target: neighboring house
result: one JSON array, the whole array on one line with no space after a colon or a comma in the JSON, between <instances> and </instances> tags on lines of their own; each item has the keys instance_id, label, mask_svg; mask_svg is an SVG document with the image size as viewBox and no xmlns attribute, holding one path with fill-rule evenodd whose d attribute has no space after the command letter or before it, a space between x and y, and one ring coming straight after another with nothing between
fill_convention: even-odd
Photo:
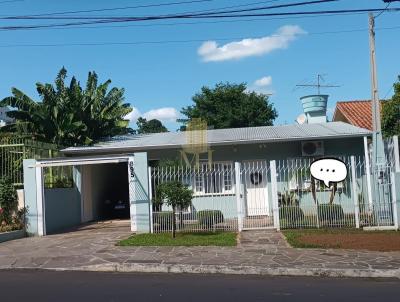
<instances>
[{"instance_id":1,"label":"neighboring house","mask_svg":"<svg viewBox=\"0 0 400 302\"><path fill-rule=\"evenodd\" d=\"M14 119L11 118L7 116L7 112L10 111L7 107L0 107L0 127L2 127L6 125L14 122Z\"/></svg>"},{"instance_id":2,"label":"neighboring house","mask_svg":"<svg viewBox=\"0 0 400 302\"><path fill-rule=\"evenodd\" d=\"M352 101L343 101L337 102L332 121L339 121L347 123L362 128L372 130L372 109L370 100L356 100ZM381 110L382 108L382 100L381 102Z\"/></svg>"},{"instance_id":3,"label":"neighboring house","mask_svg":"<svg viewBox=\"0 0 400 302\"><path fill-rule=\"evenodd\" d=\"M307 121L302 124L211 130L197 133L202 146L197 146L192 132L175 132L130 136L115 139L89 147L73 147L63 150L66 158L42 160L28 160L24 162L25 194L31 220L29 232L41 235L58 231L65 227L77 225L84 222L100 220L110 216L108 200L129 200L131 227L133 231L146 232L163 224L154 220L160 212L168 209L151 206L151 198L155 193L155 187L162 181L178 180L187 184L194 191L193 206L185 213L189 226L194 227L198 211L211 209L221 211L225 218L224 227L236 230L251 228L280 227L275 217L278 205L300 205L310 219L310 227L315 225L316 197L321 204L329 202L330 191L319 185L315 194L311 194L309 169L312 159L324 157L341 157L351 167L349 157L353 156L353 169L357 179L353 179L349 170L349 178L338 187L338 193L334 197L335 203L341 204L346 215L352 219L348 226L354 225L354 199L367 200L363 171L364 143L371 134L369 130L340 122L326 122L326 101L311 95L308 103L303 97L302 101ZM74 166L74 186L70 188L49 189L43 188L44 167ZM180 169L168 168L150 168L161 161L177 159L187 163ZM295 194L291 202L284 198L285 194Z\"/></svg>"}]
</instances>

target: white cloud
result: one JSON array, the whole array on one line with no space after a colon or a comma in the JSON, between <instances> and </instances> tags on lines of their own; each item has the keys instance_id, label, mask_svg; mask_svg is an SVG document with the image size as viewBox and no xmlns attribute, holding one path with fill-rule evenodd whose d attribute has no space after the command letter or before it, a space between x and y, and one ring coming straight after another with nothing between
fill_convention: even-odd
<instances>
[{"instance_id":1,"label":"white cloud","mask_svg":"<svg viewBox=\"0 0 400 302\"><path fill-rule=\"evenodd\" d=\"M125 119L130 120L132 122L136 122L136 120L140 117L141 113L140 112L137 108L132 106L133 110L128 114L125 117Z\"/></svg>"},{"instance_id":2,"label":"white cloud","mask_svg":"<svg viewBox=\"0 0 400 302\"><path fill-rule=\"evenodd\" d=\"M251 56L258 56L272 52L274 50L281 49L285 49L289 46L290 42L294 41L299 35L307 33L299 26L295 25L287 25L281 27L272 35L254 39L244 39L240 41L233 42L220 46L214 41L208 41L203 43L198 49L198 53L205 62L218 61L233 60Z\"/></svg>"},{"instance_id":3,"label":"white cloud","mask_svg":"<svg viewBox=\"0 0 400 302\"><path fill-rule=\"evenodd\" d=\"M254 82L254 86L263 87L270 86L272 83L272 77L270 76L265 76L259 79Z\"/></svg>"},{"instance_id":4,"label":"white cloud","mask_svg":"<svg viewBox=\"0 0 400 302\"><path fill-rule=\"evenodd\" d=\"M147 120L156 119L157 119L161 121L174 121L178 118L179 114L179 113L175 108L171 107L163 107L165 108L160 108L151 110L143 114L143 115Z\"/></svg>"},{"instance_id":5,"label":"white cloud","mask_svg":"<svg viewBox=\"0 0 400 302\"><path fill-rule=\"evenodd\" d=\"M157 119L163 122L173 122L179 117L179 113L175 108L171 107L165 107L161 108L153 109L144 113L142 113L135 107L134 106L132 112L127 115L125 119L129 119L132 123L136 123L136 122L139 117L143 117L149 120L153 119Z\"/></svg>"}]
</instances>

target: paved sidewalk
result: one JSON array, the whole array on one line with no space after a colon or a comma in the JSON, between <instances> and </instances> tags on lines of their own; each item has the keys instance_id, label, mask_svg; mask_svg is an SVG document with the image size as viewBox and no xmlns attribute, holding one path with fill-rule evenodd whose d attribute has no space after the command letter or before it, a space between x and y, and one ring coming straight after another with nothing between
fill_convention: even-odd
<instances>
[{"instance_id":1,"label":"paved sidewalk","mask_svg":"<svg viewBox=\"0 0 400 302\"><path fill-rule=\"evenodd\" d=\"M129 226L124 223L111 223L103 225L92 225L75 232L37 238L26 238L0 244L0 269L26 268L68 270L110 271L131 272L171 272L283 275L303 276L390 277L400 278L400 252L376 252L327 249L295 249L288 246L281 233L271 230L249 231L240 234L238 247L119 247L114 244L119 240L129 236Z\"/></svg>"}]
</instances>

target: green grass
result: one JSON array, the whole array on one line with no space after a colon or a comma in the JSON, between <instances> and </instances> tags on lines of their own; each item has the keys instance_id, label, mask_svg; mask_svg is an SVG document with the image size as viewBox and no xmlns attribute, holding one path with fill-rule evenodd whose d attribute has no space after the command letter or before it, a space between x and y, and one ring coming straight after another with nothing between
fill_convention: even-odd
<instances>
[{"instance_id":1,"label":"green grass","mask_svg":"<svg viewBox=\"0 0 400 302\"><path fill-rule=\"evenodd\" d=\"M172 233L144 234L139 234L133 235L127 239L119 241L116 245L123 246L236 246L236 238L237 234L232 232L218 232L214 233L210 232L204 232L202 233L177 233L176 238L172 238Z\"/></svg>"}]
</instances>

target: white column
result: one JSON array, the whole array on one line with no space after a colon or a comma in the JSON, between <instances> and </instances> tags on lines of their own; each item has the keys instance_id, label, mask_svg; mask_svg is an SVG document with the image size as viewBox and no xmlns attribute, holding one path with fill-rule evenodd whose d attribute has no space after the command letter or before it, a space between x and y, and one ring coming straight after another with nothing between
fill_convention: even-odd
<instances>
[{"instance_id":1,"label":"white column","mask_svg":"<svg viewBox=\"0 0 400 302\"><path fill-rule=\"evenodd\" d=\"M136 204L135 187L135 183L134 162L134 157L129 157L128 160L128 171L129 191L130 215L131 223L131 231L136 233L137 229L137 213Z\"/></svg>"},{"instance_id":2,"label":"white column","mask_svg":"<svg viewBox=\"0 0 400 302\"><path fill-rule=\"evenodd\" d=\"M351 156L351 165L352 185L352 192L354 205L355 211L355 216L356 228L360 228L359 211L358 196L357 187L356 172L355 157L353 156Z\"/></svg>"},{"instance_id":3,"label":"white column","mask_svg":"<svg viewBox=\"0 0 400 302\"><path fill-rule=\"evenodd\" d=\"M238 231L241 232L243 228L243 210L241 194L241 174L240 176L241 169L241 165L239 162L235 162L235 191L237 208L238 224Z\"/></svg>"},{"instance_id":4,"label":"white column","mask_svg":"<svg viewBox=\"0 0 400 302\"><path fill-rule=\"evenodd\" d=\"M399 145L399 140L398 136L393 136L394 152L395 166L395 170L396 172L400 172L400 162Z\"/></svg>"},{"instance_id":5,"label":"white column","mask_svg":"<svg viewBox=\"0 0 400 302\"><path fill-rule=\"evenodd\" d=\"M149 195L149 204L150 222L150 232L153 233L154 233L153 218L153 210L152 197L153 199L152 192L152 174L151 167L148 167L148 171Z\"/></svg>"},{"instance_id":6,"label":"white column","mask_svg":"<svg viewBox=\"0 0 400 302\"><path fill-rule=\"evenodd\" d=\"M395 174L393 171L391 174L391 187L392 203L393 219L395 228L398 229L399 229L398 216L397 201L396 192L396 181Z\"/></svg>"},{"instance_id":7,"label":"white column","mask_svg":"<svg viewBox=\"0 0 400 302\"><path fill-rule=\"evenodd\" d=\"M42 236L46 235L45 220L45 211L44 202L43 185L44 187L43 180L43 168L41 167L35 167L36 179L36 192L37 214L37 224L38 236Z\"/></svg>"},{"instance_id":8,"label":"white column","mask_svg":"<svg viewBox=\"0 0 400 302\"><path fill-rule=\"evenodd\" d=\"M278 199L278 186L277 181L276 164L275 160L270 161L271 179L271 183L272 203L273 209L274 227L278 230L280 230L279 206Z\"/></svg>"},{"instance_id":9,"label":"white column","mask_svg":"<svg viewBox=\"0 0 400 302\"><path fill-rule=\"evenodd\" d=\"M367 183L367 191L368 197L369 209L371 212L373 208L372 193L371 178L370 159L369 155L368 142L367 137L364 137L364 150L365 164L365 168Z\"/></svg>"}]
</instances>

